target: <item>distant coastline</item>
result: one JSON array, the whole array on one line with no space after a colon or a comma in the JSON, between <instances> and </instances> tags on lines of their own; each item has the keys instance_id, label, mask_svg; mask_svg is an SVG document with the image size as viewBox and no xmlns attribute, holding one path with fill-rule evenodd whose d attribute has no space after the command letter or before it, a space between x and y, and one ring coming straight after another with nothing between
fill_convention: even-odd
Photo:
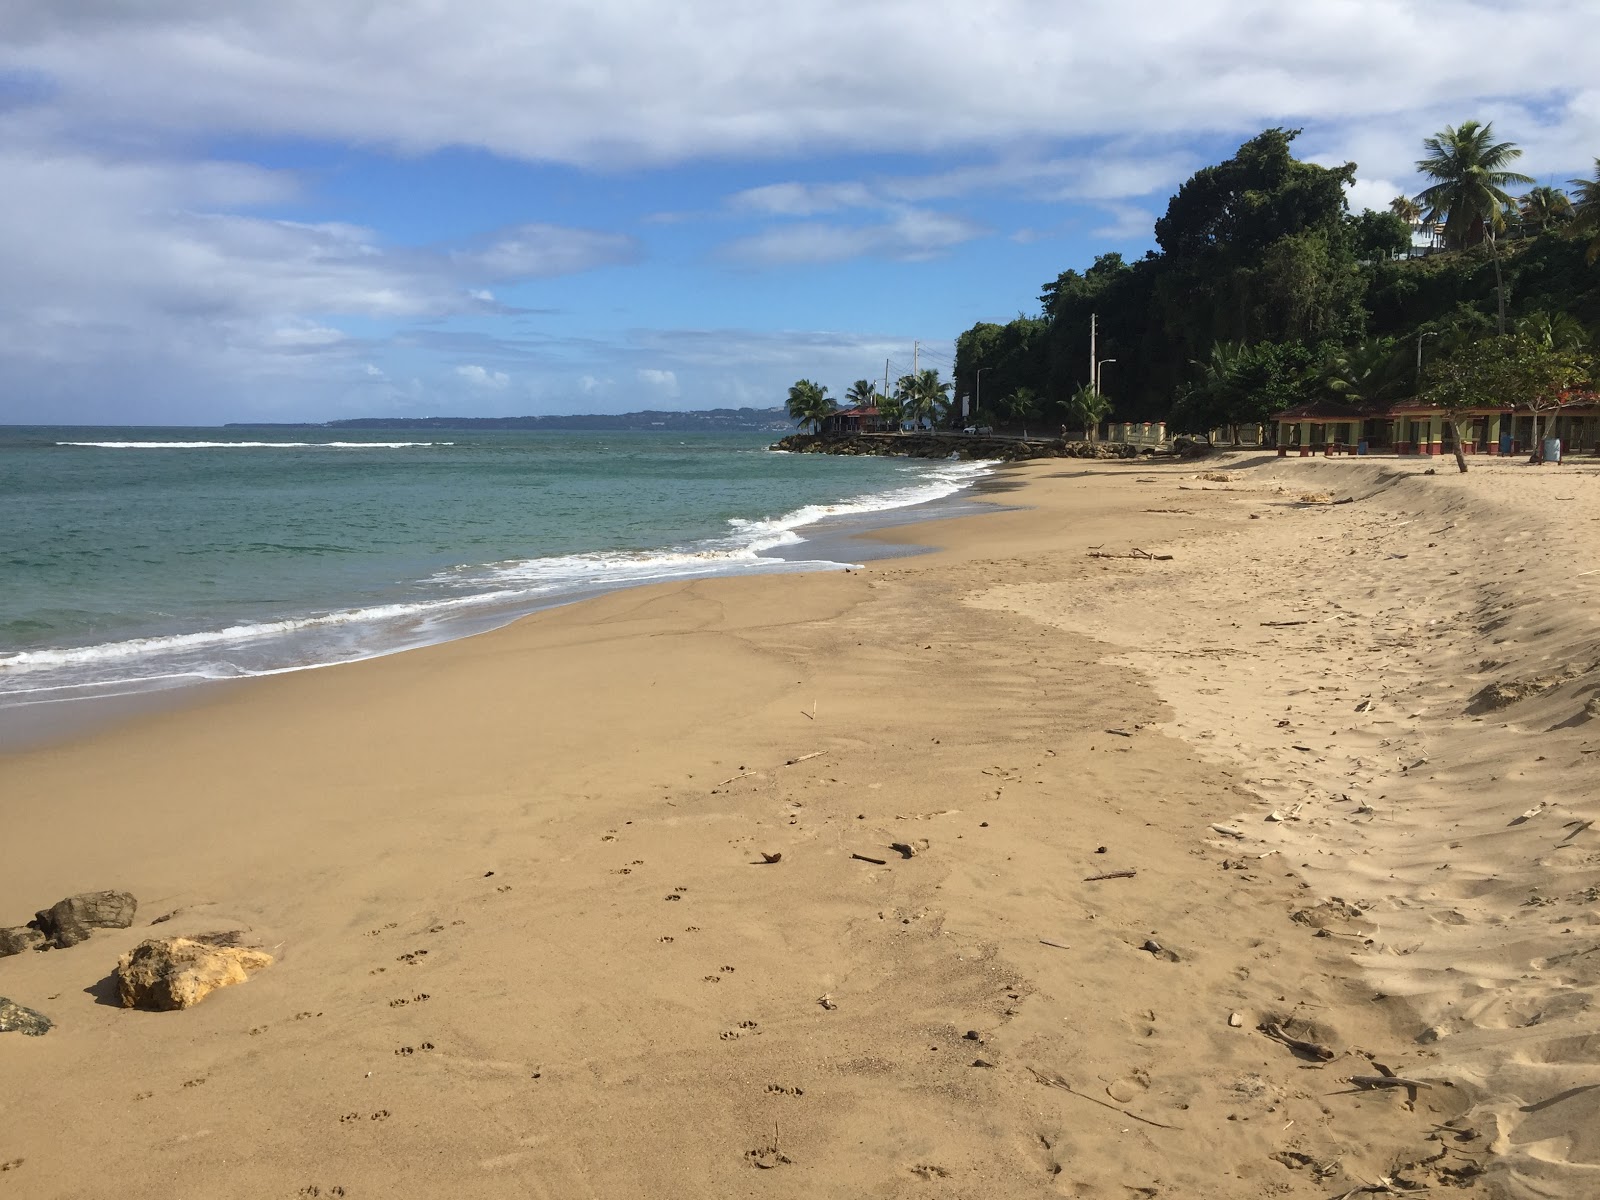
<instances>
[{"instance_id":1,"label":"distant coastline","mask_svg":"<svg viewBox=\"0 0 1600 1200\"><path fill-rule=\"evenodd\" d=\"M769 432L793 432L795 423L780 406L766 409L747 408L692 411L665 411L647 410L618 414L584 414L502 417L391 417L357 418L317 422L270 423L262 422L232 422L222 427L232 429L354 429L373 430L396 429L506 430L647 430L710 432L756 431Z\"/></svg>"}]
</instances>

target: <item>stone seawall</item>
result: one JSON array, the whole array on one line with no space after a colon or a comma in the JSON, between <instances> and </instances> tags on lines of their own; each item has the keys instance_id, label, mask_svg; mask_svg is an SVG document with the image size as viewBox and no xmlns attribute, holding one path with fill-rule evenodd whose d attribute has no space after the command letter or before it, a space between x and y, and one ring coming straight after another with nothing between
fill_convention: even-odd
<instances>
[{"instance_id":1,"label":"stone seawall","mask_svg":"<svg viewBox=\"0 0 1600 1200\"><path fill-rule=\"evenodd\" d=\"M1031 440L978 436L886 433L825 435L805 434L790 435L775 443L774 449L798 453L815 453L854 456L861 455L945 459L1017 461L1040 458L1132 459L1156 451L1123 443L1094 443L1056 439Z\"/></svg>"}]
</instances>

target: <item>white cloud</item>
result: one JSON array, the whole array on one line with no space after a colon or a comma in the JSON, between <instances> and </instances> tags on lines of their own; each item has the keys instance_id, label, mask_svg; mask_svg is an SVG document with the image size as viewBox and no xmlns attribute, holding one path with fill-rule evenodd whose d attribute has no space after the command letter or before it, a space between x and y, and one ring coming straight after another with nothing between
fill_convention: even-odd
<instances>
[{"instance_id":1,"label":"white cloud","mask_svg":"<svg viewBox=\"0 0 1600 1200\"><path fill-rule=\"evenodd\" d=\"M642 368L637 370L636 375L640 382L658 391L666 397L673 398L680 394L679 383L675 371L656 368Z\"/></svg>"},{"instance_id":2,"label":"white cloud","mask_svg":"<svg viewBox=\"0 0 1600 1200\"><path fill-rule=\"evenodd\" d=\"M1155 217L1151 212L1129 205L1101 204L1100 209L1111 219L1106 223L1094 229L1091 234L1096 239L1119 243L1149 240L1153 235Z\"/></svg>"},{"instance_id":3,"label":"white cloud","mask_svg":"<svg viewBox=\"0 0 1600 1200\"><path fill-rule=\"evenodd\" d=\"M503 372L489 370L478 364L468 364L455 367L455 373L474 386L491 390L505 390L510 384L510 376Z\"/></svg>"},{"instance_id":4,"label":"white cloud","mask_svg":"<svg viewBox=\"0 0 1600 1200\"><path fill-rule=\"evenodd\" d=\"M864 256L874 256L905 260L922 260L987 233L986 227L961 217L925 209L903 209L886 222L853 225L836 223L804 222L777 226L733 242L722 250L728 259L754 266L777 266L829 262Z\"/></svg>"},{"instance_id":5,"label":"white cloud","mask_svg":"<svg viewBox=\"0 0 1600 1200\"><path fill-rule=\"evenodd\" d=\"M169 132L178 137L238 132L388 145L412 153L461 144L512 156L587 164L681 161L703 156L847 149L904 152L1038 139L1250 130L1270 121L1352 122L1478 102L1485 96L1486 47L1492 46L1492 87L1498 96L1580 94L1568 117L1580 126L1594 106L1590 48L1600 39L1600 10L1589 0L1546 0L1493 6L1468 0L1340 0L1331 4L1283 6L1278 0L1149 0L1135 12L1122 3L1000 0L978 7L897 0L810 0L738 7L707 0L643 6L630 0L478 0L469 19L431 0L388 0L379 7L298 0L244 6L185 0L135 6L11 0L0 65L49 81L54 111L81 128Z\"/></svg>"}]
</instances>

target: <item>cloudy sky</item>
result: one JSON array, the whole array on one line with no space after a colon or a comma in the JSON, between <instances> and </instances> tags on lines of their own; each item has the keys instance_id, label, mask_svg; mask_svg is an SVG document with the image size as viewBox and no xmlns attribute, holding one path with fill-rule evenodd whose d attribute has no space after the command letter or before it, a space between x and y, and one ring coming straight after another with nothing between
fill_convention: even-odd
<instances>
[{"instance_id":1,"label":"cloudy sky","mask_svg":"<svg viewBox=\"0 0 1600 1200\"><path fill-rule=\"evenodd\" d=\"M372 415L507 414L776 404L802 374L842 392L853 378L907 370L918 338L930 364L948 369L952 337L973 322L1035 311L1040 283L1109 249L1142 254L1168 195L1188 175L1268 125L1303 126L1302 155L1361 165L1356 208L1413 191L1421 137L1473 117L1526 148L1522 169L1546 183L1589 174L1600 151L1600 89L1591 66L1600 20L1595 0L1328 0L1304 5L1272 0L996 0L959 4L922 0L454 0L0 0L0 422L199 423Z\"/></svg>"}]
</instances>

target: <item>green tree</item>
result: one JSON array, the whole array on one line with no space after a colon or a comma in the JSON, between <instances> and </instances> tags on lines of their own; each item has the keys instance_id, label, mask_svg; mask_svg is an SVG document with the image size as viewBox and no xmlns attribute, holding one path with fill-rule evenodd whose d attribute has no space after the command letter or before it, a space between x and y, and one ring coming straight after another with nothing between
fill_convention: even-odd
<instances>
[{"instance_id":1,"label":"green tree","mask_svg":"<svg viewBox=\"0 0 1600 1200\"><path fill-rule=\"evenodd\" d=\"M1368 209L1347 219L1356 258L1367 261L1407 254L1411 248L1412 223L1393 212L1379 212Z\"/></svg>"},{"instance_id":2,"label":"green tree","mask_svg":"<svg viewBox=\"0 0 1600 1200\"><path fill-rule=\"evenodd\" d=\"M1568 184L1575 190L1577 198L1573 205L1572 231L1592 237L1587 252L1587 261L1592 264L1600 257L1600 156L1595 159L1595 179L1571 179Z\"/></svg>"},{"instance_id":3,"label":"green tree","mask_svg":"<svg viewBox=\"0 0 1600 1200\"><path fill-rule=\"evenodd\" d=\"M1589 377L1593 364L1582 351L1554 348L1523 332L1471 340L1434 359L1425 371L1423 397L1446 410L1455 434L1455 456L1460 472L1469 470L1462 449L1470 434L1473 409L1527 406L1546 412L1561 405L1564 393Z\"/></svg>"},{"instance_id":4,"label":"green tree","mask_svg":"<svg viewBox=\"0 0 1600 1200\"><path fill-rule=\"evenodd\" d=\"M807 379L801 379L788 389L787 414L802 425L811 424L814 432L820 432L821 423L837 409L835 403L827 397L828 388Z\"/></svg>"},{"instance_id":5,"label":"green tree","mask_svg":"<svg viewBox=\"0 0 1600 1200\"><path fill-rule=\"evenodd\" d=\"M939 371L934 368L925 368L916 373L902 376L897 385L897 394L901 400L907 416L914 421L933 423L943 414L948 403L948 394L952 385L939 379Z\"/></svg>"},{"instance_id":6,"label":"green tree","mask_svg":"<svg viewBox=\"0 0 1600 1200\"><path fill-rule=\"evenodd\" d=\"M1456 127L1449 126L1423 142L1426 155L1415 163L1419 172L1436 182L1418 194L1415 201L1425 209L1423 220L1430 223L1443 221L1447 243L1454 247L1475 245L1504 227L1503 209L1516 203L1504 189L1511 184L1534 184L1533 178L1506 169L1523 152L1511 142L1494 143L1492 124L1469 120Z\"/></svg>"},{"instance_id":7,"label":"green tree","mask_svg":"<svg viewBox=\"0 0 1600 1200\"><path fill-rule=\"evenodd\" d=\"M1403 221L1409 226L1415 228L1420 224L1423 211L1422 207L1412 198L1400 194L1390 201L1389 207L1390 213Z\"/></svg>"},{"instance_id":8,"label":"green tree","mask_svg":"<svg viewBox=\"0 0 1600 1200\"><path fill-rule=\"evenodd\" d=\"M870 380L860 379L852 383L846 394L846 403L853 407L868 407L873 406L878 398L876 388Z\"/></svg>"},{"instance_id":9,"label":"green tree","mask_svg":"<svg viewBox=\"0 0 1600 1200\"><path fill-rule=\"evenodd\" d=\"M1097 440L1098 426L1110 412L1111 403L1100 391L1083 384L1072 394L1067 406L1069 414L1085 431L1087 439L1092 442Z\"/></svg>"},{"instance_id":10,"label":"green tree","mask_svg":"<svg viewBox=\"0 0 1600 1200\"><path fill-rule=\"evenodd\" d=\"M1551 186L1540 186L1531 189L1518 200L1519 217L1524 229L1536 233L1543 233L1571 221L1573 217L1573 205L1569 196L1562 190Z\"/></svg>"},{"instance_id":11,"label":"green tree","mask_svg":"<svg viewBox=\"0 0 1600 1200\"><path fill-rule=\"evenodd\" d=\"M1405 395L1413 370L1407 365L1406 356L1393 339L1370 339L1348 347L1334 347L1328 351L1318 369L1319 383L1326 393L1352 405L1380 404Z\"/></svg>"}]
</instances>

